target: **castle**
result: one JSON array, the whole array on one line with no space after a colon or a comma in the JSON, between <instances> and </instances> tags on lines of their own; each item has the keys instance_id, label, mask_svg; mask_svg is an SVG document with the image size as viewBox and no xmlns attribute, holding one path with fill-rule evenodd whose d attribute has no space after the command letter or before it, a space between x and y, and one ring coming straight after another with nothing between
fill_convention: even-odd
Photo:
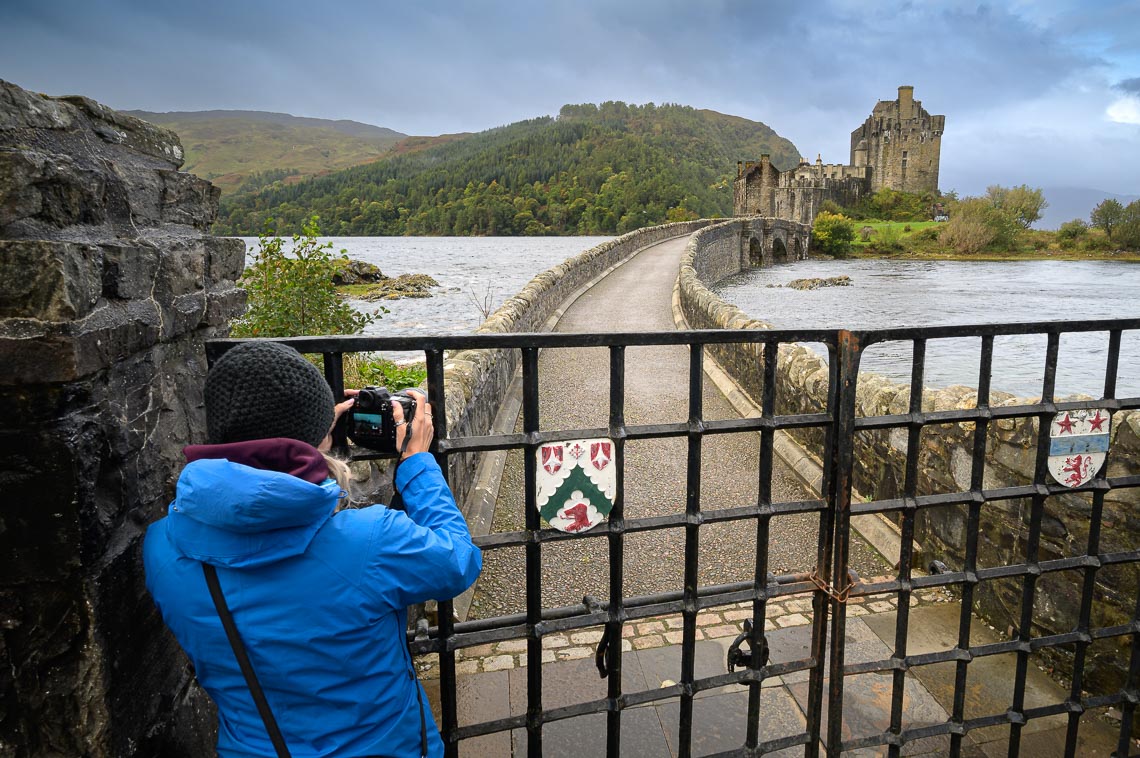
<instances>
[{"instance_id":1,"label":"castle","mask_svg":"<svg viewBox=\"0 0 1140 758\"><path fill-rule=\"evenodd\" d=\"M786 219L810 224L824 201L829 199L841 205L852 205L864 195L885 188L916 193L937 191L941 139L946 116L929 114L913 96L913 86L899 86L897 100L878 102L865 122L851 133L850 164L824 164L818 155L814 165L802 158L797 167L783 171L776 169L766 154L758 161L738 162L734 191L734 216L759 215Z\"/></svg>"}]
</instances>

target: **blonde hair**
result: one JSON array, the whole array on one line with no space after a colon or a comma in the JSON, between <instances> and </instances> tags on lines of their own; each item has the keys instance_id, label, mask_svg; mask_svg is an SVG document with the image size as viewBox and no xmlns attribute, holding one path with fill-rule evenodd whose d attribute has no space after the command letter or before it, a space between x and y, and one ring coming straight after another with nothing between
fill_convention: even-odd
<instances>
[{"instance_id":1,"label":"blonde hair","mask_svg":"<svg viewBox=\"0 0 1140 758\"><path fill-rule=\"evenodd\" d=\"M340 486L342 493L337 502L336 511L349 507L350 503L351 474L347 462L326 453L322 453L328 466L329 476Z\"/></svg>"}]
</instances>

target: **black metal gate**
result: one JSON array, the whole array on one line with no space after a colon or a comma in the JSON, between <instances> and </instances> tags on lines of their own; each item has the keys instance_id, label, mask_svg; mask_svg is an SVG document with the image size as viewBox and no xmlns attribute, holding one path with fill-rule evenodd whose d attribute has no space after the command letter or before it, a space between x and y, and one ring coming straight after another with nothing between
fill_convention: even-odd
<instances>
[{"instance_id":1,"label":"black metal gate","mask_svg":"<svg viewBox=\"0 0 1140 758\"><path fill-rule=\"evenodd\" d=\"M476 539L484 551L520 546L525 554L526 613L454 624L450 603L441 604L438 625L411 639L413 653L438 655L445 754L461 756L465 739L507 730L525 729L529 756L543 755L543 725L587 714L607 714L607 755L620 755L624 713L636 706L669 700L679 701L678 753L690 756L694 731L693 700L698 693L732 684L748 686L747 737L740 748L722 755L760 755L801 745L805 757L876 747L896 757L913 741L934 737L948 740L949 755L960 755L968 731L997 725L1008 728L1009 756L1019 755L1023 727L1031 720L1059 714L1067 716L1065 755L1076 756L1081 717L1088 709L1116 706L1121 715L1116 755L1129 755L1130 735L1140 692L1140 594L1126 623L1094 628L1090 623L1098 571L1110 566L1140 563L1140 546L1107 554L1100 546L1105 495L1115 489L1140 487L1140 471L1109 477L1107 463L1091 481L1072 491L1049 481L1049 424L1057 412L1097 408L1112 412L1140 408L1140 397L1116 397L1123 332L1140 329L1140 319L859 331L697 331L658 333L476 335L411 338L340 337L283 339L303 353L324 353L327 377L335 392L343 390L342 357L345 352L423 350L435 413L437 456L446 471L449 455L518 448L525 452L526 529ZM614 440L618 495L607 523L573 536L542 527L535 501L536 451L545 442L604 436ZM443 351L464 349L516 350L522 369L522 433L448 438ZM608 424L600 428L547 431L539 416L539 350L572 347L608 347L610 372ZM508 639L526 639L527 713L488 722L459 726L456 703L456 651ZM690 349L688 421L666 424L626 424L625 359L628 346L683 345ZM623 488L624 446L629 441L670 437L687 439L688 467L685 510L668 517L627 518ZM609 687L605 698L558 708L543 708L543 637L599 625L605 628L595 660ZM544 609L540 584L544 544L567 539L606 540L609 558L609 595L607 601ZM701 412L707 350L728 343L762 345L761 417L710 421ZM683 618L681 681L657 690L623 692L621 630L630 622L669 614ZM705 435L759 432L758 501L702 512L701 454ZM922 398L928 340L966 337L980 340L977 403L962 410L923 411ZM684 531L684 586L660 595L623 596L623 560L626 535L665 528ZM867 348L886 341L911 345L912 373L909 406L905 414L857 416L856 391L861 360ZM821 343L828 352L829 377L826 407L810 413L777 416L777 356L780 345L799 342ZM821 497L797 502L772 502L773 442L777 430L816 430L824 439ZM1045 344L1040 402L1020 405L990 405L995 337L1042 334ZM920 495L918 461L922 432L926 426L953 423L974 425L968 488ZM907 439L902 496L852 503L856 434L901 429ZM755 529L757 549L753 578L730 585L697 586L701 528L720 521ZM869 585L848 571L852 516L866 513L889 513L901 529L901 559L892 580ZM945 651L911 656L906 649L911 594L934 586L951 588L962 598L957 645ZM849 600L874 595L898 598L895 648L888 659L846 664L844 643ZM984 477L989 426L1009 419L1035 419L1038 428L1032 482L988 489ZM1062 334L1097 331L1106 335L1103 394L1098 399L1057 402L1054 395ZM753 616L732 649L725 673L698 679L694 674L695 618L703 609L750 602ZM958 505L968 512L964 551L952 570L938 562L928 574L913 571L915 522L923 509ZM904 727L904 684L911 668L940 663L955 665L953 709L947 722L916 728ZM1030 502L1023 561L999 566L979 566L977 540L986 507L1020 498ZM1092 494L1087 543L1069 557L1042 561L1039 554L1045 504L1050 497L1074 491ZM1021 620L1008 641L970 646L974 593L981 582L999 579L1021 582ZM764 628L766 603L798 595L812 598L811 655L799 660L769 663ZM845 741L842 726L845 677L874 672L892 675L888 729ZM769 572L768 539L771 520L794 513L818 516L818 548L813 571L777 576ZM766 678L807 671L806 727L797 733L760 741L761 686ZM1033 637L1035 587L1043 575L1067 571L1080 575L1080 615L1071 632ZM1017 656L1012 699L1006 711L966 718L966 689L971 661L1003 653ZM1074 651L1070 694L1062 702L1026 707L1026 675L1032 653L1061 646ZM1123 686L1112 692L1087 693L1083 678L1088 647L1110 637L1131 651ZM209 344L211 358L237 342L227 340Z\"/></svg>"}]
</instances>

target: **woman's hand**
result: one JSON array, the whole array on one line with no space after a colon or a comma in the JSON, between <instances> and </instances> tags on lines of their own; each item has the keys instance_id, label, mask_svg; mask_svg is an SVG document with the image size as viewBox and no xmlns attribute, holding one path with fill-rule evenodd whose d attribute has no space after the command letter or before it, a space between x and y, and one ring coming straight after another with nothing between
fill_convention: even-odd
<instances>
[{"instance_id":1,"label":"woman's hand","mask_svg":"<svg viewBox=\"0 0 1140 758\"><path fill-rule=\"evenodd\" d=\"M409 427L411 436L408 442L407 448L401 456L401 460L417 453L429 451L434 433L431 404L427 402L427 396L422 390L409 388L408 392L415 393L419 398L414 416L410 423L405 423L403 407L398 403L392 403L393 418L396 425L396 446L398 451L404 448L404 440L408 433Z\"/></svg>"},{"instance_id":2,"label":"woman's hand","mask_svg":"<svg viewBox=\"0 0 1140 758\"><path fill-rule=\"evenodd\" d=\"M343 414L353 407L357 395L359 391L355 389L346 389L344 393L348 399L334 406L334 420L327 435L317 447L318 451L325 452L331 451L332 441L332 433Z\"/></svg>"}]
</instances>

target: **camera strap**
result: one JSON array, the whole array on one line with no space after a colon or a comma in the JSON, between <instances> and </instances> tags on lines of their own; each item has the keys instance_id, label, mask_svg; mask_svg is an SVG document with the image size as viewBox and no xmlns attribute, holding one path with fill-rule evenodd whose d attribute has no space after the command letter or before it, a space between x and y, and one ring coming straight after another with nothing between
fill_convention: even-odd
<instances>
[{"instance_id":1,"label":"camera strap","mask_svg":"<svg viewBox=\"0 0 1140 758\"><path fill-rule=\"evenodd\" d=\"M401 494L396 487L396 477L399 466L408 447L411 435L411 422L407 423L408 428L405 433L402 446L398 451L396 460L393 469L392 485L393 495L389 504L389 508L396 510L406 510L406 508Z\"/></svg>"},{"instance_id":2,"label":"camera strap","mask_svg":"<svg viewBox=\"0 0 1140 758\"><path fill-rule=\"evenodd\" d=\"M237 629L221 588L215 566L203 562L202 567L210 594L227 636L260 716L265 726L278 758L289 758L290 754L255 673L248 655Z\"/></svg>"}]
</instances>

